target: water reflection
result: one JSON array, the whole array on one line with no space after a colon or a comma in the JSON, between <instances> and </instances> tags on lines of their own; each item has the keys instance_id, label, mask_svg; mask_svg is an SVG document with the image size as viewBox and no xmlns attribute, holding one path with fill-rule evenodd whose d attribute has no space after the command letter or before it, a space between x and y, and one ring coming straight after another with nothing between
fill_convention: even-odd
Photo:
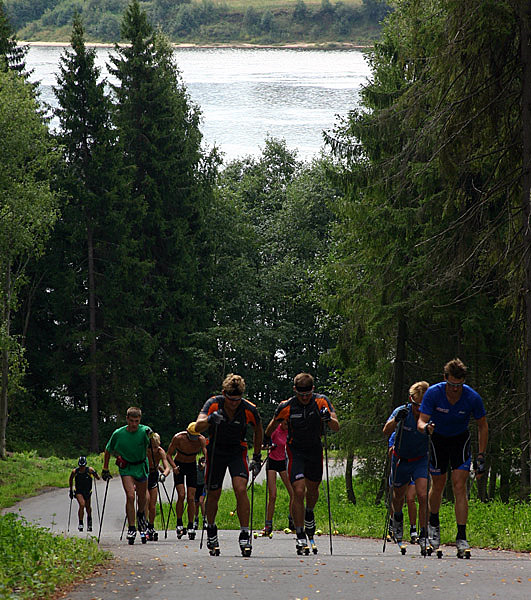
<instances>
[{"instance_id":1,"label":"water reflection","mask_svg":"<svg viewBox=\"0 0 531 600\"><path fill-rule=\"evenodd\" d=\"M336 115L343 115L357 105L360 89L369 74L369 68L362 52L355 50L236 49L225 48L207 49L178 48L175 52L177 63L191 98L200 106L202 113L202 131L207 145L216 144L224 153L227 160L249 154L258 154L267 136L286 139L288 147L297 150L300 158L308 159L317 154L322 146L322 131L335 125ZM56 104L52 88L56 83L55 76L63 47L31 46L27 60L28 67L34 69L32 80L40 82L41 99L52 106ZM97 63L105 77L112 81L107 70L109 59L114 51L108 48L97 48Z\"/></svg>"}]
</instances>

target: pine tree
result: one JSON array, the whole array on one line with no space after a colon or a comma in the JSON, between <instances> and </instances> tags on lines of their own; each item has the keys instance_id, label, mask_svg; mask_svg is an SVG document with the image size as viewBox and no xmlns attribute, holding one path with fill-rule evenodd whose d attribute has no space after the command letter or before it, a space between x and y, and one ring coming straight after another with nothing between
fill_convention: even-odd
<instances>
[{"instance_id":1,"label":"pine tree","mask_svg":"<svg viewBox=\"0 0 531 600\"><path fill-rule=\"evenodd\" d=\"M208 317L204 309L208 264L199 264L204 240L203 217L211 198L212 162L201 150L200 114L198 108L191 102L174 61L172 48L163 36L154 32L138 2L133 0L127 8L122 25L122 38L131 45L116 47L117 56L112 59L111 70L120 83L113 88L116 98L116 122L125 153L125 160L131 171L132 202L141 209L134 233L139 246L138 251L146 269L138 274L132 294L136 301L131 307L131 315L143 337L135 361L135 376L139 381L139 393L154 412L160 408L164 413L169 405L172 420L176 419L184 390L188 399L200 401L205 391L195 388L190 377L194 364L190 335L202 327ZM187 417L195 413L195 406Z\"/></svg>"},{"instance_id":2,"label":"pine tree","mask_svg":"<svg viewBox=\"0 0 531 600\"><path fill-rule=\"evenodd\" d=\"M5 71L9 69L22 74L25 69L25 57L27 53L27 47L18 46L15 34L10 24L9 19L4 6L3 0L0 0L0 70Z\"/></svg>"}]
</instances>

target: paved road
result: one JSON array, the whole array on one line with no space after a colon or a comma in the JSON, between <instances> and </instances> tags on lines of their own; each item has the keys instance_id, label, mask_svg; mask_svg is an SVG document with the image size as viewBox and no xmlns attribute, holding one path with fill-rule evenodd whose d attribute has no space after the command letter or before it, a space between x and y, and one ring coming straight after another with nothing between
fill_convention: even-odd
<instances>
[{"instance_id":1,"label":"paved road","mask_svg":"<svg viewBox=\"0 0 531 600\"><path fill-rule=\"evenodd\" d=\"M329 600L351 599L362 600L410 600L415 597L445 600L497 599L502 597L506 600L528 600L531 596L531 555L474 549L472 560L460 560L455 557L455 549L447 546L443 559L420 557L417 547L410 546L406 555L401 557L395 546L388 546L384 554L380 541L334 536L331 557L328 537L317 538L320 553L306 557L296 556L293 536L275 532L273 539L257 539L253 541L253 555L249 558L240 557L236 531L220 531L221 557L210 557L205 547L199 551L199 541L177 540L173 531L159 541L142 545L138 541L133 547L119 541L123 520L123 493L116 477L110 484L101 542L102 547L113 552L116 558L113 564L63 596L71 600L132 600L145 598L151 600L172 600L182 594L191 600L242 598L246 599ZM66 490L54 490L23 502L10 509L57 532L66 530L69 500ZM105 485L100 482L97 486L101 505ZM87 535L72 530L70 535ZM75 529L76 519L73 513L72 522Z\"/></svg>"}]
</instances>

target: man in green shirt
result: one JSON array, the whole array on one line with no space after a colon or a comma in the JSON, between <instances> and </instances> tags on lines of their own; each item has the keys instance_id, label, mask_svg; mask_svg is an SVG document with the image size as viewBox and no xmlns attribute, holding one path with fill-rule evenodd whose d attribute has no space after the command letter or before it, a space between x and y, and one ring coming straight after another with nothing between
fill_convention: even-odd
<instances>
[{"instance_id":1,"label":"man in green shirt","mask_svg":"<svg viewBox=\"0 0 531 600\"><path fill-rule=\"evenodd\" d=\"M111 477L109 470L109 463L111 454L117 455L116 463L118 467L126 497L126 513L128 524L128 530L127 537L129 544L133 544L136 536L135 517L135 493L137 504L137 512L136 516L138 528L142 535L148 527L145 517L146 494L149 470L147 458L147 448L149 447L152 431L149 427L140 424L142 414L141 409L132 406L127 410L126 419L127 425L117 429L113 433L105 448L102 475L103 480L108 481ZM146 536L142 536L143 543Z\"/></svg>"}]
</instances>

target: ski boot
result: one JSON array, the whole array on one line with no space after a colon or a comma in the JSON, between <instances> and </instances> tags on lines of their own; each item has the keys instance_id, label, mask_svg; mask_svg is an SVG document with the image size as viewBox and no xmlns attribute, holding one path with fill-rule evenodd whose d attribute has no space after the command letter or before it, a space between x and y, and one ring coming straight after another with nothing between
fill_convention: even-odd
<instances>
[{"instance_id":1,"label":"ski boot","mask_svg":"<svg viewBox=\"0 0 531 600\"><path fill-rule=\"evenodd\" d=\"M196 532L198 530L199 522L198 518L195 518L193 524L193 528Z\"/></svg>"},{"instance_id":2,"label":"ski boot","mask_svg":"<svg viewBox=\"0 0 531 600\"><path fill-rule=\"evenodd\" d=\"M217 528L216 524L211 526L207 526L207 547L211 556L219 556L220 552L219 543L217 533Z\"/></svg>"},{"instance_id":3,"label":"ski boot","mask_svg":"<svg viewBox=\"0 0 531 600\"><path fill-rule=\"evenodd\" d=\"M176 530L177 539L181 539L186 532L185 527L184 529L183 525L177 525Z\"/></svg>"},{"instance_id":4,"label":"ski boot","mask_svg":"<svg viewBox=\"0 0 531 600\"><path fill-rule=\"evenodd\" d=\"M126 538L128 542L129 545L133 545L135 541L136 535L136 528L131 528L131 526L128 530Z\"/></svg>"},{"instance_id":5,"label":"ski boot","mask_svg":"<svg viewBox=\"0 0 531 600\"><path fill-rule=\"evenodd\" d=\"M247 557L251 557L252 547L249 532L241 530L239 536L239 544L242 556Z\"/></svg>"},{"instance_id":6,"label":"ski boot","mask_svg":"<svg viewBox=\"0 0 531 600\"><path fill-rule=\"evenodd\" d=\"M296 540L296 549L297 555L309 555L310 551L310 549L307 542L306 536L303 532L302 535L304 537L297 537Z\"/></svg>"},{"instance_id":7,"label":"ski boot","mask_svg":"<svg viewBox=\"0 0 531 600\"><path fill-rule=\"evenodd\" d=\"M88 532L92 532L93 528L92 525L92 521L93 520L89 519L87 521L87 530Z\"/></svg>"},{"instance_id":8,"label":"ski boot","mask_svg":"<svg viewBox=\"0 0 531 600\"><path fill-rule=\"evenodd\" d=\"M138 529L142 544L147 544L147 533L148 525L146 521L145 517L143 513L137 513L137 529Z\"/></svg>"},{"instance_id":9,"label":"ski boot","mask_svg":"<svg viewBox=\"0 0 531 600\"><path fill-rule=\"evenodd\" d=\"M457 540L456 538L457 557L461 559L465 558L466 559L470 559L471 555L470 549L470 545L466 539L458 538Z\"/></svg>"},{"instance_id":10,"label":"ski boot","mask_svg":"<svg viewBox=\"0 0 531 600\"><path fill-rule=\"evenodd\" d=\"M433 549L427 537L423 533L425 532L421 532L421 534L418 539L418 543L420 547L421 555L424 556L431 556Z\"/></svg>"},{"instance_id":11,"label":"ski boot","mask_svg":"<svg viewBox=\"0 0 531 600\"><path fill-rule=\"evenodd\" d=\"M403 540L403 521L399 521L395 519L394 514L391 518L390 528L390 532L393 539L396 543L400 545Z\"/></svg>"},{"instance_id":12,"label":"ski boot","mask_svg":"<svg viewBox=\"0 0 531 600\"><path fill-rule=\"evenodd\" d=\"M438 558L442 558L442 550L440 550L440 526L433 526L429 524L428 527L428 538L429 544L433 550L435 550Z\"/></svg>"},{"instance_id":13,"label":"ski boot","mask_svg":"<svg viewBox=\"0 0 531 600\"><path fill-rule=\"evenodd\" d=\"M82 532L84 528L83 523L84 522L80 522L78 525L78 531Z\"/></svg>"},{"instance_id":14,"label":"ski boot","mask_svg":"<svg viewBox=\"0 0 531 600\"><path fill-rule=\"evenodd\" d=\"M410 529L410 542L411 544L415 544L418 543L419 537L415 526L411 524Z\"/></svg>"},{"instance_id":15,"label":"ski boot","mask_svg":"<svg viewBox=\"0 0 531 600\"><path fill-rule=\"evenodd\" d=\"M270 525L265 525L263 529L259 532L254 532L254 535L253 533L255 539L258 537L266 537L271 539L273 536L272 526Z\"/></svg>"},{"instance_id":16,"label":"ski boot","mask_svg":"<svg viewBox=\"0 0 531 600\"><path fill-rule=\"evenodd\" d=\"M196 532L191 522L189 522L186 529L187 529L187 532L189 540L194 540L196 535Z\"/></svg>"},{"instance_id":17,"label":"ski boot","mask_svg":"<svg viewBox=\"0 0 531 600\"><path fill-rule=\"evenodd\" d=\"M148 524L148 527L146 531L146 536L148 541L158 541L158 533L159 532L155 531L153 524Z\"/></svg>"}]
</instances>

